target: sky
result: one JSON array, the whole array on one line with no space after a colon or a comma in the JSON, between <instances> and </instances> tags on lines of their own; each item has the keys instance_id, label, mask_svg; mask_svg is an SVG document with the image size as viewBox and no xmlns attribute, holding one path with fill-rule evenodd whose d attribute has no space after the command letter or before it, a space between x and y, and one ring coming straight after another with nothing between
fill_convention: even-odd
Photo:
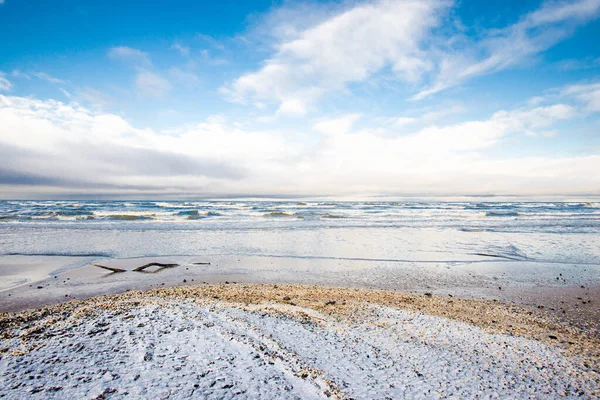
<instances>
[{"instance_id":1,"label":"sky","mask_svg":"<svg viewBox=\"0 0 600 400\"><path fill-rule=\"evenodd\" d=\"M0 0L0 198L176 198L248 196L327 196L600 195L600 0L542 1L417 0L327 1L257 1Z\"/></svg>"}]
</instances>

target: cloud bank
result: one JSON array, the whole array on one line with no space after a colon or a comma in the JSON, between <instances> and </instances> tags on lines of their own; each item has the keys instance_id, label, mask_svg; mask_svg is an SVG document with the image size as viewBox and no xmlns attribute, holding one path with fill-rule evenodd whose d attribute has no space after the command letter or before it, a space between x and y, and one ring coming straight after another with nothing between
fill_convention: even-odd
<instances>
[{"instance_id":1,"label":"cloud bank","mask_svg":"<svg viewBox=\"0 0 600 400\"><path fill-rule=\"evenodd\" d=\"M235 194L258 195L330 195L414 193L419 194L476 194L493 192L497 194L543 194L600 193L600 176L588 172L600 169L600 155L572 157L514 157L509 154L492 154L508 141L521 140L528 135L542 134L564 121L577 119L595 105L596 83L561 88L561 103L497 111L487 118L446 125L430 124L409 133L397 133L395 125L364 127L367 117L356 114L343 115L335 118L316 120L310 132L298 133L318 135L318 144L297 144L285 133L277 131L269 132L251 130L220 117L212 117L199 123L163 131L136 128L119 116L53 100L44 101L14 96L0 96L0 186L41 191L54 187L82 193L96 188L115 193L131 191L143 195L218 195Z\"/></svg>"}]
</instances>

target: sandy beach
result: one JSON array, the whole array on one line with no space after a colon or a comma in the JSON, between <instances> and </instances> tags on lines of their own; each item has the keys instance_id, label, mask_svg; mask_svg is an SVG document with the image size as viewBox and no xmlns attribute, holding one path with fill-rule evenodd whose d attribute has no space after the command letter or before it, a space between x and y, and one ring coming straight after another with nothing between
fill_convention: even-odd
<instances>
[{"instance_id":1,"label":"sandy beach","mask_svg":"<svg viewBox=\"0 0 600 400\"><path fill-rule=\"evenodd\" d=\"M98 297L1 316L2 344L1 349L2 395L12 398L57 398L67 396L82 398L186 398L193 395L205 398L443 398L465 397L496 398L592 398L599 395L599 340L556 320L514 305L490 301L384 291L307 286L226 284L186 286Z\"/></svg>"},{"instance_id":2,"label":"sandy beach","mask_svg":"<svg viewBox=\"0 0 600 400\"><path fill-rule=\"evenodd\" d=\"M186 398L193 396L208 398L519 398L592 398L600 394L599 340L557 320L515 305L489 301L375 290L331 288L312 286L230 284L198 285L128 292L118 295L98 297L1 316L1 394L13 398L57 398L67 396L82 398Z\"/></svg>"}]
</instances>

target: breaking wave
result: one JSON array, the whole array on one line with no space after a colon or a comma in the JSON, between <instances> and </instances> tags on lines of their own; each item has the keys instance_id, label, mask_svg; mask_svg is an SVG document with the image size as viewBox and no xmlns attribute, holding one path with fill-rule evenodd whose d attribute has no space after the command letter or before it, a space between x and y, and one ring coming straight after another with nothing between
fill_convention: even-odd
<instances>
[{"instance_id":1,"label":"breaking wave","mask_svg":"<svg viewBox=\"0 0 600 400\"><path fill-rule=\"evenodd\" d=\"M518 216L522 215L518 212L512 211L500 212L502 211L487 211L486 214L486 216L495 217L509 217Z\"/></svg>"},{"instance_id":2,"label":"breaking wave","mask_svg":"<svg viewBox=\"0 0 600 400\"><path fill-rule=\"evenodd\" d=\"M273 211L262 215L265 217L291 217L295 215L294 213L285 212L277 211Z\"/></svg>"}]
</instances>

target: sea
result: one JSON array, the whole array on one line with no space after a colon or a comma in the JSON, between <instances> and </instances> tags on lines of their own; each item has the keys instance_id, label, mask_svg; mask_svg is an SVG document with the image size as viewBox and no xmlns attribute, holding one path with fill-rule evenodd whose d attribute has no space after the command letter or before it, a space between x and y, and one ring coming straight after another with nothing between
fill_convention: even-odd
<instances>
[{"instance_id":1,"label":"sea","mask_svg":"<svg viewBox=\"0 0 600 400\"><path fill-rule=\"evenodd\" d=\"M173 255L220 255L381 260L458 262L470 259L473 255L554 263L600 264L600 201L568 202L476 201L302 201L249 199L245 200L185 201L0 201L0 256L15 255L78 256L122 258Z\"/></svg>"}]
</instances>

